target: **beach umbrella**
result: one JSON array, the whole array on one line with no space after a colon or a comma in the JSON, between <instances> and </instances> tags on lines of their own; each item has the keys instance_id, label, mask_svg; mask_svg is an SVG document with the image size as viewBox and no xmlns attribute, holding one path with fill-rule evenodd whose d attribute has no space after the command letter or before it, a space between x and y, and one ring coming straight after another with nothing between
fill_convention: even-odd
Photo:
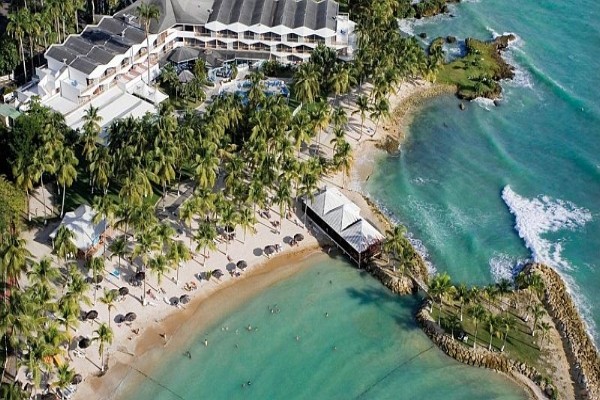
<instances>
[{"instance_id":1,"label":"beach umbrella","mask_svg":"<svg viewBox=\"0 0 600 400\"><path fill-rule=\"evenodd\" d=\"M300 233L298 233L294 235L294 239L296 242L300 242L300 241L304 240L304 236Z\"/></svg>"},{"instance_id":2,"label":"beach umbrella","mask_svg":"<svg viewBox=\"0 0 600 400\"><path fill-rule=\"evenodd\" d=\"M248 267L246 266L248 266L246 261L242 260L238 261L236 265L237 267L238 268L243 270L244 269Z\"/></svg>"},{"instance_id":3,"label":"beach umbrella","mask_svg":"<svg viewBox=\"0 0 600 400\"><path fill-rule=\"evenodd\" d=\"M72 384L76 385L82 382L83 380L83 378L81 374L75 374L71 382Z\"/></svg>"},{"instance_id":4,"label":"beach umbrella","mask_svg":"<svg viewBox=\"0 0 600 400\"><path fill-rule=\"evenodd\" d=\"M113 289L109 291L111 292L113 296L118 296L119 294L119 290L117 289Z\"/></svg>"},{"instance_id":5,"label":"beach umbrella","mask_svg":"<svg viewBox=\"0 0 600 400\"><path fill-rule=\"evenodd\" d=\"M185 304L189 303L190 299L189 295L185 294L181 296L180 297L179 299L180 303Z\"/></svg>"},{"instance_id":6,"label":"beach umbrella","mask_svg":"<svg viewBox=\"0 0 600 400\"><path fill-rule=\"evenodd\" d=\"M234 232L234 227L230 225L228 225L224 227L224 231L228 233L230 233Z\"/></svg>"},{"instance_id":7,"label":"beach umbrella","mask_svg":"<svg viewBox=\"0 0 600 400\"><path fill-rule=\"evenodd\" d=\"M115 322L118 324L122 323L125 319L125 318L122 314L118 314L115 318Z\"/></svg>"},{"instance_id":8,"label":"beach umbrella","mask_svg":"<svg viewBox=\"0 0 600 400\"><path fill-rule=\"evenodd\" d=\"M90 310L86 315L86 319L93 320L97 318L98 316L98 312L95 310Z\"/></svg>"},{"instance_id":9,"label":"beach umbrella","mask_svg":"<svg viewBox=\"0 0 600 400\"><path fill-rule=\"evenodd\" d=\"M85 338L80 339L78 345L80 348L84 349L88 348L91 344L91 340L89 338L83 337Z\"/></svg>"},{"instance_id":10,"label":"beach umbrella","mask_svg":"<svg viewBox=\"0 0 600 400\"><path fill-rule=\"evenodd\" d=\"M124 318L126 321L131 322L136 321L134 320L138 317L137 316L134 312L130 312L126 314Z\"/></svg>"},{"instance_id":11,"label":"beach umbrella","mask_svg":"<svg viewBox=\"0 0 600 400\"><path fill-rule=\"evenodd\" d=\"M102 282L103 280L103 276L99 274L94 277L94 283L98 284Z\"/></svg>"},{"instance_id":12,"label":"beach umbrella","mask_svg":"<svg viewBox=\"0 0 600 400\"><path fill-rule=\"evenodd\" d=\"M212 275L216 277L218 279L224 275L224 274L220 269L216 269L212 271Z\"/></svg>"},{"instance_id":13,"label":"beach umbrella","mask_svg":"<svg viewBox=\"0 0 600 400\"><path fill-rule=\"evenodd\" d=\"M119 295L124 296L125 296L129 293L129 289L126 287L121 287L119 290Z\"/></svg>"},{"instance_id":14,"label":"beach umbrella","mask_svg":"<svg viewBox=\"0 0 600 400\"><path fill-rule=\"evenodd\" d=\"M145 278L145 273L144 271L140 271L135 274L135 279L139 281L143 281Z\"/></svg>"},{"instance_id":15,"label":"beach umbrella","mask_svg":"<svg viewBox=\"0 0 600 400\"><path fill-rule=\"evenodd\" d=\"M178 299L180 298L175 296L170 299L170 304L176 306L178 305L180 300Z\"/></svg>"},{"instance_id":16,"label":"beach umbrella","mask_svg":"<svg viewBox=\"0 0 600 400\"><path fill-rule=\"evenodd\" d=\"M274 253L275 251L275 247L271 245L269 245L264 248L264 252L266 255L270 255Z\"/></svg>"}]
</instances>

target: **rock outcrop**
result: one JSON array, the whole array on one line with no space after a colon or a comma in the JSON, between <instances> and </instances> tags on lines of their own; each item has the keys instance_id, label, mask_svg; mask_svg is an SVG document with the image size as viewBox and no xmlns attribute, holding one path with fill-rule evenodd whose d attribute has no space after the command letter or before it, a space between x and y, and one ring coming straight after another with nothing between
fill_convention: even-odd
<instances>
[{"instance_id":1,"label":"rock outcrop","mask_svg":"<svg viewBox=\"0 0 600 400\"><path fill-rule=\"evenodd\" d=\"M374 263L371 263L366 266L365 270L381 282L385 286L393 292L400 295L412 294L418 291L418 286L414 280L406 275L398 276L394 274L388 269Z\"/></svg>"},{"instance_id":2,"label":"rock outcrop","mask_svg":"<svg viewBox=\"0 0 600 400\"><path fill-rule=\"evenodd\" d=\"M532 263L525 267L525 273L535 272L539 273L543 280L545 285L543 302L549 314L553 319L563 339L571 367L571 373L574 380L579 385L580 393L579 397L586 399L600 399L600 357L592 339L589 335L573 301L561 277L551 268L543 264Z\"/></svg>"}]
</instances>

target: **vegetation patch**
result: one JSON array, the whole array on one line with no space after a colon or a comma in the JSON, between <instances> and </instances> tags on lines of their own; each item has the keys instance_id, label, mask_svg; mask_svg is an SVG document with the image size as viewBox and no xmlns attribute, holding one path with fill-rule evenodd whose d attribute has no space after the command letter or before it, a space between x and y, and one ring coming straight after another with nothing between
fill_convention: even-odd
<instances>
[{"instance_id":1,"label":"vegetation patch","mask_svg":"<svg viewBox=\"0 0 600 400\"><path fill-rule=\"evenodd\" d=\"M457 96L463 99L471 100L477 97L483 97L494 99L500 97L502 88L498 82L503 79L512 79L514 75L514 68L503 60L500 52L505 49L510 41L514 40L514 35L505 35L488 42L485 42L468 37L465 42L468 53L463 57L441 66L437 74L437 81L441 83L457 85ZM443 45L444 39L440 37L432 42L429 53L437 51Z\"/></svg>"}]
</instances>

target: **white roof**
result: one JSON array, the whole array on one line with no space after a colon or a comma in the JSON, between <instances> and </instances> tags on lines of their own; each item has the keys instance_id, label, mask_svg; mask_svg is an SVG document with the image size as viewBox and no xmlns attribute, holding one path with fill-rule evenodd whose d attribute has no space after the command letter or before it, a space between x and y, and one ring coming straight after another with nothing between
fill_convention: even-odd
<instances>
[{"instance_id":1,"label":"white roof","mask_svg":"<svg viewBox=\"0 0 600 400\"><path fill-rule=\"evenodd\" d=\"M337 188L327 188L311 199L307 199L307 206L313 210L329 227L333 229L356 250L360 253L366 250L372 244L384 239L384 236L374 227L360 216L360 208L339 191Z\"/></svg>"},{"instance_id":2,"label":"white roof","mask_svg":"<svg viewBox=\"0 0 600 400\"><path fill-rule=\"evenodd\" d=\"M102 220L99 224L93 224L93 219L97 212L87 205L81 205L74 211L66 213L58 228L50 234L50 238L54 239L60 226L64 225L74 233L74 237L73 242L79 250L85 251L99 243L101 234L106 230L106 220Z\"/></svg>"}]
</instances>

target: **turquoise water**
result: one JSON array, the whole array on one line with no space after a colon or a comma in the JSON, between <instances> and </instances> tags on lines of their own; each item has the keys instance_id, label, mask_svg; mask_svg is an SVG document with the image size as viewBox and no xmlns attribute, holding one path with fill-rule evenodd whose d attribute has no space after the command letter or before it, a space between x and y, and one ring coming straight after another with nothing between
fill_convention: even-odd
<instances>
[{"instance_id":1,"label":"turquoise water","mask_svg":"<svg viewBox=\"0 0 600 400\"><path fill-rule=\"evenodd\" d=\"M405 223L436 269L447 271L457 280L483 284L509 275L516 264L530 258L546 262L555 267L567 281L599 345L600 307L593 301L600 282L600 106L597 89L600 85L600 63L596 55L600 47L600 8L595 1L564 2L543 0L523 0L513 4L498 0L483 0L479 2L465 2L453 8L454 17L437 17L432 21L403 24L403 29L415 33L426 32L429 38L450 35L463 39L468 36L490 38L497 33L512 32L519 38L506 54L508 61L517 67L515 81L503 83L504 98L498 108L488 102L471 102L463 112L458 109L458 100L450 96L433 100L417 115L399 155L380 160L365 190L399 220ZM449 49L451 57L458 49Z\"/></svg>"},{"instance_id":2,"label":"turquoise water","mask_svg":"<svg viewBox=\"0 0 600 400\"><path fill-rule=\"evenodd\" d=\"M354 398L375 399L526 399L525 393L506 378L491 372L459 364L436 349L415 324L412 315L419 299L393 295L367 274L354 268L344 261L318 256L307 260L312 266L289 279L273 286L225 317L205 332L196 332L178 349L167 347L164 354L156 356L161 361L155 370L142 369L151 376L129 393L123 394L120 398L137 400L148 399L164 400L209 398L214 399L350 399ZM191 360L182 354L188 350L192 354ZM206 338L209 346L203 346Z\"/></svg>"}]
</instances>

